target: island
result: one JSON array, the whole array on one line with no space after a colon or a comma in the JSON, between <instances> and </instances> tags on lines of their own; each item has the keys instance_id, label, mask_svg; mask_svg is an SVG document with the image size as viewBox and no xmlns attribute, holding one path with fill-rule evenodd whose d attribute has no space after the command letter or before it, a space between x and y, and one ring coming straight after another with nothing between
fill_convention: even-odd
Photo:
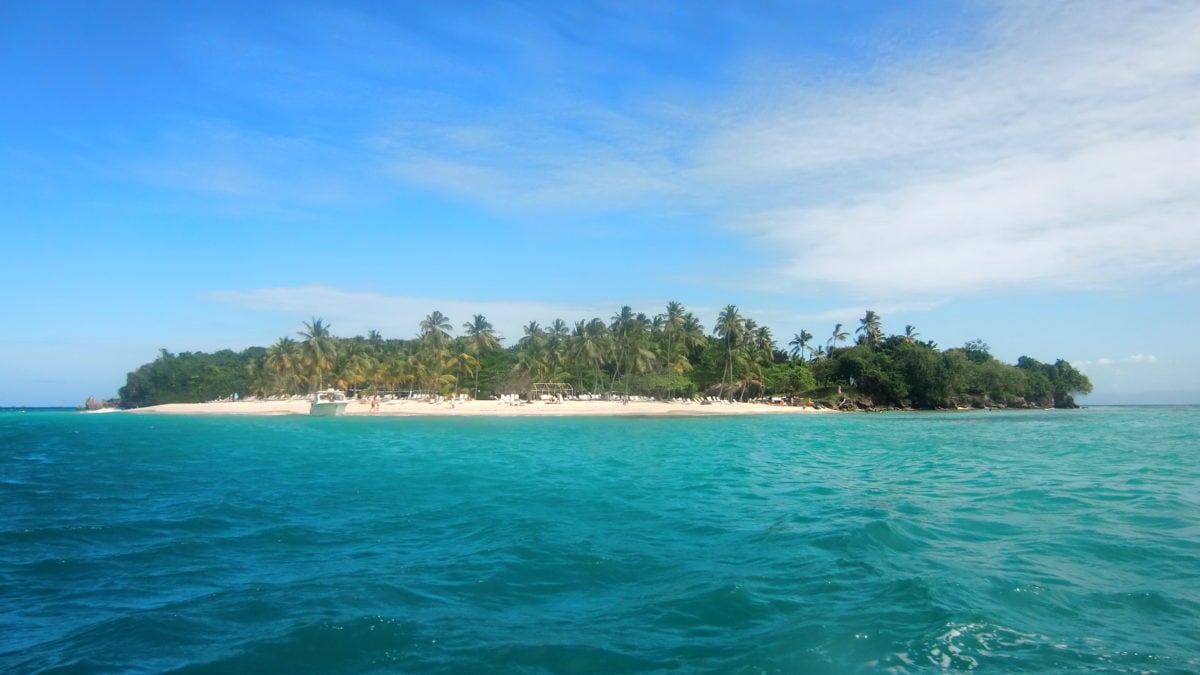
<instances>
[{"instance_id":1,"label":"island","mask_svg":"<svg viewBox=\"0 0 1200 675\"><path fill-rule=\"evenodd\" d=\"M539 414L729 414L813 411L853 411L1077 407L1073 396L1093 389L1088 377L1060 358L1049 364L1024 355L1013 365L995 359L982 339L944 350L921 336L912 324L895 334L884 333L881 316L869 309L853 329L837 323L823 341L802 328L781 348L772 332L730 304L723 308L710 332L679 302L669 302L663 312L648 316L624 305L606 321L599 318L525 325L516 343L505 347L487 318L477 314L454 336L452 320L437 310L424 317L412 339L385 339L378 331L347 338L334 336L331 325L319 317L303 323L295 338L284 336L270 346L210 353L161 351L157 358L129 373L118 397L122 408L181 413L304 414L310 393L332 386L353 398L347 414Z\"/></svg>"}]
</instances>

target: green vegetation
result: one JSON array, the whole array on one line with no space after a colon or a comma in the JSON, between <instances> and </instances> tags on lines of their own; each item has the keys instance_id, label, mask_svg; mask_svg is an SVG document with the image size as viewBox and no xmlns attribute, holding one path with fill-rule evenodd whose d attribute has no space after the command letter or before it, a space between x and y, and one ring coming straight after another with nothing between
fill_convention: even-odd
<instances>
[{"instance_id":1,"label":"green vegetation","mask_svg":"<svg viewBox=\"0 0 1200 675\"><path fill-rule=\"evenodd\" d=\"M160 354L157 359L129 374L119 396L124 407L211 400L233 394L265 396L303 394L328 385L363 394L390 392L466 393L481 399L504 393L527 393L538 382L567 383L579 391L671 397L716 396L744 401L767 397L795 398L843 408L1074 407L1073 394L1091 392L1089 379L1062 359L1048 365L1023 355L1014 366L993 359L986 344L978 340L945 351L917 339L920 333L909 324L901 334L885 335L881 316L868 310L856 330L857 342L846 347L850 334L838 323L824 346L813 347L814 334L802 329L793 335L788 352L779 349L769 329L744 316L735 304L724 307L710 336L684 305L671 301L662 313L652 317L624 306L606 322L597 318L569 325L557 319L548 328L530 321L517 343L505 348L483 314L462 325L463 335L453 336L451 319L435 310L421 321L414 339L384 339L377 331L351 338L338 338L320 317L304 323L297 340L284 336L268 348L253 347L242 352Z\"/></svg>"}]
</instances>

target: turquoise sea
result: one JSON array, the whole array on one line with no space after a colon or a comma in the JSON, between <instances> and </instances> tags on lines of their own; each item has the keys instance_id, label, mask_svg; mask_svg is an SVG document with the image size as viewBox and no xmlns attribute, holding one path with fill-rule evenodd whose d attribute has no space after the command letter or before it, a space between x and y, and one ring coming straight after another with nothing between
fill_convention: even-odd
<instances>
[{"instance_id":1,"label":"turquoise sea","mask_svg":"<svg viewBox=\"0 0 1200 675\"><path fill-rule=\"evenodd\" d=\"M1200 407L1115 407L1067 411L658 419L190 418L32 411L0 413L0 672L505 672L538 673L635 672L803 673L982 669L991 672L1200 672Z\"/></svg>"}]
</instances>

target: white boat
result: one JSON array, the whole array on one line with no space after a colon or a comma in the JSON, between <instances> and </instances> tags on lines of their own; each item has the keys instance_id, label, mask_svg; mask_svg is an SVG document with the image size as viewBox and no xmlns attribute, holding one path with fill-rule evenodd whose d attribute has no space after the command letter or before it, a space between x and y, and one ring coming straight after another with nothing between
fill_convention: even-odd
<instances>
[{"instance_id":1,"label":"white boat","mask_svg":"<svg viewBox=\"0 0 1200 675\"><path fill-rule=\"evenodd\" d=\"M317 416L342 416L349 402L344 392L334 389L326 389L315 393L310 403L310 415Z\"/></svg>"}]
</instances>

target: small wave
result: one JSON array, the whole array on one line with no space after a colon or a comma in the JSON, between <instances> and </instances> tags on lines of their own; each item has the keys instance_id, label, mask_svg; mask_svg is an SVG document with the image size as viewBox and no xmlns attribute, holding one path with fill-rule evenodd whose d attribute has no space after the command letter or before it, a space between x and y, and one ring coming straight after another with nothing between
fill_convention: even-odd
<instances>
[{"instance_id":1,"label":"small wave","mask_svg":"<svg viewBox=\"0 0 1200 675\"><path fill-rule=\"evenodd\" d=\"M997 665L992 663L993 657L1006 661L1023 651L1042 649L1053 649L1053 641L1048 636L1025 632L988 622L949 622L938 629L936 633L913 644L908 649L891 654L884 662L891 666L899 666L898 670L904 670L904 666L923 667L932 666L949 670L973 670L984 665Z\"/></svg>"},{"instance_id":2,"label":"small wave","mask_svg":"<svg viewBox=\"0 0 1200 675\"><path fill-rule=\"evenodd\" d=\"M244 645L235 653L213 661L177 667L173 672L184 673L339 672L364 672L383 669L410 668L429 657L422 652L436 651L436 640L422 640L417 629L413 624L387 616L367 616L343 621L326 621L296 626L280 637L254 641Z\"/></svg>"},{"instance_id":3,"label":"small wave","mask_svg":"<svg viewBox=\"0 0 1200 675\"><path fill-rule=\"evenodd\" d=\"M932 532L914 523L895 519L872 520L847 530L837 531L818 538L812 543L819 548L857 558L869 551L910 553L927 548L930 541L937 538Z\"/></svg>"}]
</instances>

